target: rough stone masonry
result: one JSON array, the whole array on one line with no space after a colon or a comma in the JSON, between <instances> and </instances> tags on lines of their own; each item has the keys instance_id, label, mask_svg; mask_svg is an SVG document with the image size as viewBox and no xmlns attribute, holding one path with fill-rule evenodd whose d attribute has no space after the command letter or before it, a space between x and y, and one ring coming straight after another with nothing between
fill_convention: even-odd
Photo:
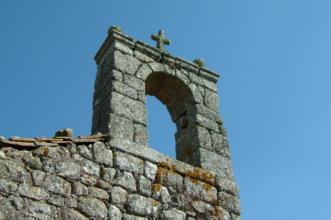
<instances>
[{"instance_id":1,"label":"rough stone masonry","mask_svg":"<svg viewBox=\"0 0 331 220\"><path fill-rule=\"evenodd\" d=\"M84 137L73 137L71 132L58 132L54 138L0 138L0 219L12 220L27 219L49 219L80 220L91 219L136 220L159 219L191 220L197 219L240 220L240 210L238 190L233 177L229 146L223 123L219 115L217 86L218 75L197 62L193 63L171 55L164 50L164 42L171 43L164 38L164 31L161 36L152 38L164 40L156 48L127 36L117 27L111 27L108 36L96 55L95 59L98 67L94 93L92 135ZM176 144L176 160L168 157L148 147L148 141L146 117L146 95L154 95L166 106L177 129L175 136Z\"/></svg>"}]
</instances>

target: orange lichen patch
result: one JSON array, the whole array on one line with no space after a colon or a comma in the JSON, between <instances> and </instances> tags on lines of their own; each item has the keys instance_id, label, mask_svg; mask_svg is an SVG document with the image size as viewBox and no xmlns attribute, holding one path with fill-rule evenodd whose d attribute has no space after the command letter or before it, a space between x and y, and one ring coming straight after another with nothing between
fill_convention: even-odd
<instances>
[{"instance_id":1,"label":"orange lichen patch","mask_svg":"<svg viewBox=\"0 0 331 220\"><path fill-rule=\"evenodd\" d=\"M215 206L214 209L215 207L215 215L218 217L223 217L224 215L224 209L223 208L219 206Z\"/></svg>"},{"instance_id":2,"label":"orange lichen patch","mask_svg":"<svg viewBox=\"0 0 331 220\"><path fill-rule=\"evenodd\" d=\"M169 172L173 172L167 169L161 168L163 167L158 167L157 172L155 178L155 182L158 183L162 183L163 178L167 176Z\"/></svg>"},{"instance_id":3,"label":"orange lichen patch","mask_svg":"<svg viewBox=\"0 0 331 220\"><path fill-rule=\"evenodd\" d=\"M160 192L161 190L162 185L157 183L156 184L152 184L152 191L155 192Z\"/></svg>"},{"instance_id":4,"label":"orange lichen patch","mask_svg":"<svg viewBox=\"0 0 331 220\"><path fill-rule=\"evenodd\" d=\"M42 153L44 156L48 156L49 151L48 147L43 147L42 149Z\"/></svg>"},{"instance_id":5,"label":"orange lichen patch","mask_svg":"<svg viewBox=\"0 0 331 220\"><path fill-rule=\"evenodd\" d=\"M209 191L213 186L207 183L203 183L202 188L203 186L204 190Z\"/></svg>"},{"instance_id":6,"label":"orange lichen patch","mask_svg":"<svg viewBox=\"0 0 331 220\"><path fill-rule=\"evenodd\" d=\"M199 168L195 168L191 171L189 171L185 173L185 176L190 177L190 179L197 179L210 184L214 184L215 180L215 175L210 172L207 170Z\"/></svg>"},{"instance_id":7,"label":"orange lichen patch","mask_svg":"<svg viewBox=\"0 0 331 220\"><path fill-rule=\"evenodd\" d=\"M163 178L171 174L174 174L176 170L176 166L173 164L171 164L169 159L168 159L165 161L161 162L157 164L157 168L158 167L156 175L155 180L157 183L162 183Z\"/></svg>"},{"instance_id":8,"label":"orange lichen patch","mask_svg":"<svg viewBox=\"0 0 331 220\"><path fill-rule=\"evenodd\" d=\"M153 200L151 202L152 207L153 205L154 207L159 205L161 203L157 202L159 201Z\"/></svg>"},{"instance_id":9,"label":"orange lichen patch","mask_svg":"<svg viewBox=\"0 0 331 220\"><path fill-rule=\"evenodd\" d=\"M169 170L174 171L176 170L176 166L175 165L170 163L169 159L168 159L165 161L161 162L156 165L159 167L161 167Z\"/></svg>"},{"instance_id":10,"label":"orange lichen patch","mask_svg":"<svg viewBox=\"0 0 331 220\"><path fill-rule=\"evenodd\" d=\"M199 180L191 177L189 175L188 178L192 183L197 184L198 184Z\"/></svg>"}]
</instances>

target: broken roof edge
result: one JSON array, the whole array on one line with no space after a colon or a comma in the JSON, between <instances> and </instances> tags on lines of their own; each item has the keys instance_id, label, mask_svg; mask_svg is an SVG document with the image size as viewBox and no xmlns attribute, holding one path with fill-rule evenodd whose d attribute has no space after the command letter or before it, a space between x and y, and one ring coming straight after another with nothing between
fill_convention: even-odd
<instances>
[{"instance_id":1,"label":"broken roof edge","mask_svg":"<svg viewBox=\"0 0 331 220\"><path fill-rule=\"evenodd\" d=\"M11 147L20 149L21 148L26 149L35 148L43 146L55 146L63 144L67 144L74 143L79 144L90 143L94 143L98 141L105 141L109 139L109 137L105 135L92 135L90 136L66 137L54 137L50 138L42 137L30 138L12 137L7 139L2 137L1 139L0 137L0 149L4 147Z\"/></svg>"}]
</instances>

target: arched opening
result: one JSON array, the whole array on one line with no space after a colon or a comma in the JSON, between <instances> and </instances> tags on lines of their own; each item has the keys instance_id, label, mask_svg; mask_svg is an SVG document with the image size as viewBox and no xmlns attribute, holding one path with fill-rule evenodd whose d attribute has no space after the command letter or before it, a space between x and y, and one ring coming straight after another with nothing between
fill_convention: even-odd
<instances>
[{"instance_id":1,"label":"arched opening","mask_svg":"<svg viewBox=\"0 0 331 220\"><path fill-rule=\"evenodd\" d=\"M172 120L176 126L175 142L176 140L176 159L192 164L194 164L193 155L195 146L193 146L194 139L192 130L194 126L192 122L194 113L194 101L193 96L190 90L187 85L178 78L168 74L160 72L156 72L149 75L146 80L145 87L146 95L150 95L156 97L160 101L166 106Z\"/></svg>"},{"instance_id":2,"label":"arched opening","mask_svg":"<svg viewBox=\"0 0 331 220\"><path fill-rule=\"evenodd\" d=\"M157 98L153 96L147 95L146 100L146 105L148 110L147 112L147 116L148 139L149 143L148 145L152 147L158 151L167 155L173 158L176 158L176 145L174 135L176 131L176 127L174 123L173 123L167 110L161 102Z\"/></svg>"}]
</instances>

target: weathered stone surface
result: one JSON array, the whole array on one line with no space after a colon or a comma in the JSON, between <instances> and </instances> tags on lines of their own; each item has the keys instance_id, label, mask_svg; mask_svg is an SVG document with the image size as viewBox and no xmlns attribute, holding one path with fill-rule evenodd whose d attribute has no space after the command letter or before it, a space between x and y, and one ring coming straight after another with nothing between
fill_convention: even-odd
<instances>
[{"instance_id":1,"label":"weathered stone surface","mask_svg":"<svg viewBox=\"0 0 331 220\"><path fill-rule=\"evenodd\" d=\"M44 172L37 170L36 170L32 172L32 178L34 185L39 186L42 184L44 179L46 175Z\"/></svg>"},{"instance_id":2,"label":"weathered stone surface","mask_svg":"<svg viewBox=\"0 0 331 220\"><path fill-rule=\"evenodd\" d=\"M132 49L123 44L117 41L114 41L112 45L115 49L120 51L125 54L132 55L133 55L133 51L131 50Z\"/></svg>"},{"instance_id":3,"label":"weathered stone surface","mask_svg":"<svg viewBox=\"0 0 331 220\"><path fill-rule=\"evenodd\" d=\"M148 139L147 130L146 126L139 124L134 124L134 142L138 143L139 144L147 146L148 144Z\"/></svg>"},{"instance_id":4,"label":"weathered stone surface","mask_svg":"<svg viewBox=\"0 0 331 220\"><path fill-rule=\"evenodd\" d=\"M147 161L145 161L144 169L144 173L146 177L153 181L154 181L155 175L156 177L157 169L157 165L154 164Z\"/></svg>"},{"instance_id":5,"label":"weathered stone surface","mask_svg":"<svg viewBox=\"0 0 331 220\"><path fill-rule=\"evenodd\" d=\"M42 164L39 158L38 157L34 157L31 152L27 153L22 157L23 162L28 166L33 169L42 169Z\"/></svg>"},{"instance_id":6,"label":"weathered stone surface","mask_svg":"<svg viewBox=\"0 0 331 220\"><path fill-rule=\"evenodd\" d=\"M77 203L77 199L75 198L66 198L65 201L65 206L69 207L70 208L77 208L78 207Z\"/></svg>"},{"instance_id":7,"label":"weathered stone surface","mask_svg":"<svg viewBox=\"0 0 331 220\"><path fill-rule=\"evenodd\" d=\"M122 214L120 210L115 206L114 205L110 205L108 209L108 220L121 220L122 218Z\"/></svg>"},{"instance_id":8,"label":"weathered stone surface","mask_svg":"<svg viewBox=\"0 0 331 220\"><path fill-rule=\"evenodd\" d=\"M130 87L125 84L121 83L122 82L113 81L112 88L115 91L121 94L129 97L133 99L137 99L138 95L138 93L136 89Z\"/></svg>"},{"instance_id":9,"label":"weathered stone surface","mask_svg":"<svg viewBox=\"0 0 331 220\"><path fill-rule=\"evenodd\" d=\"M216 154L213 152L200 148L199 151L199 155L201 162L202 167L206 169L210 170L216 173L221 177L233 178L232 167L231 161L227 158Z\"/></svg>"},{"instance_id":10,"label":"weathered stone surface","mask_svg":"<svg viewBox=\"0 0 331 220\"><path fill-rule=\"evenodd\" d=\"M215 112L218 112L218 100L217 93L215 93L215 92L208 89L205 89L204 104L209 108Z\"/></svg>"},{"instance_id":11,"label":"weathered stone surface","mask_svg":"<svg viewBox=\"0 0 331 220\"><path fill-rule=\"evenodd\" d=\"M10 204L18 210L22 210L24 208L25 204L24 199L20 197L17 195L18 196L12 195L8 197L7 196L7 201L11 203ZM3 200L5 200L4 198Z\"/></svg>"},{"instance_id":12,"label":"weathered stone surface","mask_svg":"<svg viewBox=\"0 0 331 220\"><path fill-rule=\"evenodd\" d=\"M132 120L130 120L117 114L110 113L110 117L109 132L111 137L114 137L123 139L133 141L134 131L133 123Z\"/></svg>"},{"instance_id":13,"label":"weathered stone surface","mask_svg":"<svg viewBox=\"0 0 331 220\"><path fill-rule=\"evenodd\" d=\"M80 211L81 212L89 217L93 218L102 219L106 217L107 215L107 209L104 203L101 201L97 199L93 198L80 198L78 204L78 208Z\"/></svg>"},{"instance_id":14,"label":"weathered stone surface","mask_svg":"<svg viewBox=\"0 0 331 220\"><path fill-rule=\"evenodd\" d=\"M115 187L112 187L110 192L111 198L111 202L117 205L123 205L127 200L128 194L123 188L114 186Z\"/></svg>"},{"instance_id":15,"label":"weathered stone surface","mask_svg":"<svg viewBox=\"0 0 331 220\"><path fill-rule=\"evenodd\" d=\"M110 71L112 72L110 73L113 79L117 81L122 82L123 80L123 74L121 72L114 69Z\"/></svg>"},{"instance_id":16,"label":"weathered stone surface","mask_svg":"<svg viewBox=\"0 0 331 220\"><path fill-rule=\"evenodd\" d=\"M78 220L92 219L96 220L115 219L136 220L159 219L181 219L190 220L199 219L240 220L239 193L232 174L231 160L227 135L218 111L218 99L216 83L218 76L205 68L166 53L161 53L155 48L141 42L136 42L117 28L112 28L96 58L98 66L93 105L93 124L92 133L97 135L81 137L27 138L14 137L8 140L0 137L0 219L19 220L51 219ZM172 159L147 147L148 143L146 111L146 95L154 95L164 104L176 126L176 156L179 160Z\"/></svg>"},{"instance_id":17,"label":"weathered stone surface","mask_svg":"<svg viewBox=\"0 0 331 220\"><path fill-rule=\"evenodd\" d=\"M91 150L86 146L84 145L81 145L77 146L77 147L80 154L81 155L85 158L89 160L90 160L94 159L92 158L92 154Z\"/></svg>"},{"instance_id":18,"label":"weathered stone surface","mask_svg":"<svg viewBox=\"0 0 331 220\"><path fill-rule=\"evenodd\" d=\"M126 73L132 75L135 73L141 63L135 58L129 55L124 54L118 51L114 51L115 56L113 56L113 62L114 68L122 72L122 73Z\"/></svg>"},{"instance_id":19,"label":"weathered stone surface","mask_svg":"<svg viewBox=\"0 0 331 220\"><path fill-rule=\"evenodd\" d=\"M107 166L112 166L113 155L111 150L107 149L106 148L104 143L100 142L96 142L93 146L93 151L94 161L96 161L98 163L103 164Z\"/></svg>"},{"instance_id":20,"label":"weathered stone surface","mask_svg":"<svg viewBox=\"0 0 331 220\"><path fill-rule=\"evenodd\" d=\"M70 128L65 128L67 129L63 129L58 131L57 130L54 136L55 137L73 137L73 130Z\"/></svg>"},{"instance_id":21,"label":"weathered stone surface","mask_svg":"<svg viewBox=\"0 0 331 220\"><path fill-rule=\"evenodd\" d=\"M101 171L101 178L105 181L109 183L113 183L112 182L114 178L116 173L116 170L113 168L102 168Z\"/></svg>"},{"instance_id":22,"label":"weathered stone surface","mask_svg":"<svg viewBox=\"0 0 331 220\"><path fill-rule=\"evenodd\" d=\"M227 211L221 207L219 206L215 206L215 214L219 220L230 220L231 218L231 217L228 211Z\"/></svg>"},{"instance_id":23,"label":"weathered stone surface","mask_svg":"<svg viewBox=\"0 0 331 220\"><path fill-rule=\"evenodd\" d=\"M51 158L54 159L58 159L69 158L70 156L70 152L66 149L62 147L56 147L42 146L44 147L37 148L33 153L38 156Z\"/></svg>"},{"instance_id":24,"label":"weathered stone surface","mask_svg":"<svg viewBox=\"0 0 331 220\"><path fill-rule=\"evenodd\" d=\"M197 124L198 123L201 126L214 131L217 132L219 132L219 125L215 122L202 115L198 114L197 114L195 119Z\"/></svg>"},{"instance_id":25,"label":"weathered stone surface","mask_svg":"<svg viewBox=\"0 0 331 220\"><path fill-rule=\"evenodd\" d=\"M140 176L139 178L138 187L139 192L144 195L149 196L151 195L151 181L145 177L144 176Z\"/></svg>"},{"instance_id":26,"label":"weathered stone surface","mask_svg":"<svg viewBox=\"0 0 331 220\"><path fill-rule=\"evenodd\" d=\"M219 204L223 207L228 211L238 215L240 214L240 203L238 198L232 195L228 194L224 192L219 192L218 195L219 200Z\"/></svg>"},{"instance_id":27,"label":"weathered stone surface","mask_svg":"<svg viewBox=\"0 0 331 220\"><path fill-rule=\"evenodd\" d=\"M96 199L104 200L108 200L109 198L109 193L108 195L107 191L94 187L89 187L88 189L89 193L89 197L98 198Z\"/></svg>"},{"instance_id":28,"label":"weathered stone surface","mask_svg":"<svg viewBox=\"0 0 331 220\"><path fill-rule=\"evenodd\" d=\"M226 157L230 159L229 144L228 146L227 140L222 134L218 134L218 133L211 132L211 138L214 151L218 153L220 155Z\"/></svg>"},{"instance_id":29,"label":"weathered stone surface","mask_svg":"<svg viewBox=\"0 0 331 220\"><path fill-rule=\"evenodd\" d=\"M50 175L46 177L45 178L41 185L43 187L47 190L51 192L65 196L68 196L71 192L71 187L70 183L66 181L59 177L52 175Z\"/></svg>"},{"instance_id":30,"label":"weathered stone surface","mask_svg":"<svg viewBox=\"0 0 331 220\"><path fill-rule=\"evenodd\" d=\"M3 199L3 197L0 201L0 219L6 220L19 219L19 220L23 219L24 215L19 211L16 210L12 200L10 199Z\"/></svg>"},{"instance_id":31,"label":"weathered stone surface","mask_svg":"<svg viewBox=\"0 0 331 220\"><path fill-rule=\"evenodd\" d=\"M57 175L67 178L71 179L72 180L79 180L79 179L81 175L81 166L72 161L61 161L56 164L56 169Z\"/></svg>"},{"instance_id":32,"label":"weathered stone surface","mask_svg":"<svg viewBox=\"0 0 331 220\"><path fill-rule=\"evenodd\" d=\"M160 167L159 166L157 173L157 182L158 182L166 186L168 186L172 187L177 190L180 191L183 189L183 177L180 175L170 170Z\"/></svg>"},{"instance_id":33,"label":"weathered stone surface","mask_svg":"<svg viewBox=\"0 0 331 220\"><path fill-rule=\"evenodd\" d=\"M145 86L144 81L138 78L137 78L134 76L129 75L125 74L123 79L125 84L135 89L140 90L144 90L145 88Z\"/></svg>"},{"instance_id":34,"label":"weathered stone surface","mask_svg":"<svg viewBox=\"0 0 331 220\"><path fill-rule=\"evenodd\" d=\"M78 196L87 195L88 195L88 187L79 182L74 182L72 185L72 189L74 194Z\"/></svg>"},{"instance_id":35,"label":"weathered stone surface","mask_svg":"<svg viewBox=\"0 0 331 220\"><path fill-rule=\"evenodd\" d=\"M143 174L144 168L144 161L136 157L132 156L131 155L116 151L115 153L114 151L114 165L115 167L125 171L131 172L139 174Z\"/></svg>"},{"instance_id":36,"label":"weathered stone surface","mask_svg":"<svg viewBox=\"0 0 331 220\"><path fill-rule=\"evenodd\" d=\"M152 71L148 64L144 64L140 66L136 73L136 77L142 80L146 80L146 79L149 75L150 73L151 75Z\"/></svg>"},{"instance_id":37,"label":"weathered stone surface","mask_svg":"<svg viewBox=\"0 0 331 220\"><path fill-rule=\"evenodd\" d=\"M84 162L83 169L84 173L91 175L98 176L99 178L100 172L100 166L93 162L88 160L87 160L85 161Z\"/></svg>"},{"instance_id":38,"label":"weathered stone surface","mask_svg":"<svg viewBox=\"0 0 331 220\"><path fill-rule=\"evenodd\" d=\"M147 220L149 219L144 217L132 215L124 214L123 219L128 220Z\"/></svg>"},{"instance_id":39,"label":"weathered stone surface","mask_svg":"<svg viewBox=\"0 0 331 220\"><path fill-rule=\"evenodd\" d=\"M192 83L188 85L193 95L194 99L196 103L203 103L203 98L198 87L197 85L196 87L196 85Z\"/></svg>"},{"instance_id":40,"label":"weathered stone surface","mask_svg":"<svg viewBox=\"0 0 331 220\"><path fill-rule=\"evenodd\" d=\"M1 150L0 151L0 159L3 160L8 159L7 155ZM0 135L0 137L1 137L1 136Z\"/></svg>"},{"instance_id":41,"label":"weathered stone surface","mask_svg":"<svg viewBox=\"0 0 331 220\"><path fill-rule=\"evenodd\" d=\"M120 186L128 190L132 191L136 191L137 189L136 185L136 181L132 174L128 172L122 172L124 173L119 173L117 177L114 179L113 184L116 185Z\"/></svg>"},{"instance_id":42,"label":"weathered stone surface","mask_svg":"<svg viewBox=\"0 0 331 220\"><path fill-rule=\"evenodd\" d=\"M66 220L88 220L88 218L87 218L77 211L73 209L69 208L63 208L61 211L61 219Z\"/></svg>"},{"instance_id":43,"label":"weathered stone surface","mask_svg":"<svg viewBox=\"0 0 331 220\"><path fill-rule=\"evenodd\" d=\"M185 178L184 181L185 195L189 196L193 198L200 199L204 201L209 202L215 204L217 201L217 191L215 187L209 184L205 183L195 180L189 179L191 178Z\"/></svg>"},{"instance_id":44,"label":"weathered stone surface","mask_svg":"<svg viewBox=\"0 0 331 220\"><path fill-rule=\"evenodd\" d=\"M142 62L145 63L152 62L154 61L153 58L150 57L136 50L134 52L134 56Z\"/></svg>"},{"instance_id":45,"label":"weathered stone surface","mask_svg":"<svg viewBox=\"0 0 331 220\"><path fill-rule=\"evenodd\" d=\"M80 182L88 186L94 186L96 185L98 181L98 177L86 174L83 174L80 179Z\"/></svg>"},{"instance_id":46,"label":"weathered stone surface","mask_svg":"<svg viewBox=\"0 0 331 220\"><path fill-rule=\"evenodd\" d=\"M45 200L49 197L49 193L45 190L41 188L37 187L30 186L26 184L23 184L19 186L19 193L21 196L36 200Z\"/></svg>"},{"instance_id":47,"label":"weathered stone surface","mask_svg":"<svg viewBox=\"0 0 331 220\"><path fill-rule=\"evenodd\" d=\"M29 174L24 167L24 164L17 161L9 160L0 160L0 177L3 178L17 182L23 183L24 182L31 182L31 178Z\"/></svg>"},{"instance_id":48,"label":"weathered stone surface","mask_svg":"<svg viewBox=\"0 0 331 220\"><path fill-rule=\"evenodd\" d=\"M120 116L122 116L132 120L133 121L146 125L146 109L143 103L125 96L121 94L114 92L112 92L111 97L111 107L112 111Z\"/></svg>"},{"instance_id":49,"label":"weathered stone surface","mask_svg":"<svg viewBox=\"0 0 331 220\"><path fill-rule=\"evenodd\" d=\"M13 182L9 180L4 179L0 179L0 192L3 193L11 193L16 191L18 187L17 188L17 183Z\"/></svg>"},{"instance_id":50,"label":"weathered stone surface","mask_svg":"<svg viewBox=\"0 0 331 220\"><path fill-rule=\"evenodd\" d=\"M215 213L213 206L212 206L209 204L202 201L193 201L191 204L194 209L197 213L202 214L205 216L210 216L214 215L214 211Z\"/></svg>"},{"instance_id":51,"label":"weathered stone surface","mask_svg":"<svg viewBox=\"0 0 331 220\"><path fill-rule=\"evenodd\" d=\"M203 127L199 126L196 126L197 135L199 142L199 143L202 148L211 149L212 149L211 138L209 133L208 130Z\"/></svg>"},{"instance_id":52,"label":"weathered stone surface","mask_svg":"<svg viewBox=\"0 0 331 220\"><path fill-rule=\"evenodd\" d=\"M51 219L52 211L51 206L41 201L31 201L29 204L28 210L29 212L29 216L34 217L37 219Z\"/></svg>"},{"instance_id":53,"label":"weathered stone surface","mask_svg":"<svg viewBox=\"0 0 331 220\"><path fill-rule=\"evenodd\" d=\"M156 201L150 198L148 198L141 196L137 194L132 194L128 196L128 209L130 213L146 216L150 216L157 212L158 209L160 204Z\"/></svg>"},{"instance_id":54,"label":"weathered stone surface","mask_svg":"<svg viewBox=\"0 0 331 220\"><path fill-rule=\"evenodd\" d=\"M64 198L58 195L52 195L47 199L48 203L49 203L53 205L61 207L64 206Z\"/></svg>"},{"instance_id":55,"label":"weathered stone surface","mask_svg":"<svg viewBox=\"0 0 331 220\"><path fill-rule=\"evenodd\" d=\"M174 208L175 209L166 210L162 212L162 216L161 219L164 220L175 220L173 219L180 220L185 220L186 216L187 215L183 212Z\"/></svg>"},{"instance_id":56,"label":"weathered stone surface","mask_svg":"<svg viewBox=\"0 0 331 220\"><path fill-rule=\"evenodd\" d=\"M224 191L231 194L236 195L238 195L239 194L239 190L237 186L233 180L227 178L221 177L217 175L216 178L216 186L219 190Z\"/></svg>"},{"instance_id":57,"label":"weathered stone surface","mask_svg":"<svg viewBox=\"0 0 331 220\"><path fill-rule=\"evenodd\" d=\"M168 189L166 187L159 184L154 184L152 188L153 193L152 197L155 199L159 200L163 203L166 203L171 202L171 195L169 193Z\"/></svg>"}]
</instances>

